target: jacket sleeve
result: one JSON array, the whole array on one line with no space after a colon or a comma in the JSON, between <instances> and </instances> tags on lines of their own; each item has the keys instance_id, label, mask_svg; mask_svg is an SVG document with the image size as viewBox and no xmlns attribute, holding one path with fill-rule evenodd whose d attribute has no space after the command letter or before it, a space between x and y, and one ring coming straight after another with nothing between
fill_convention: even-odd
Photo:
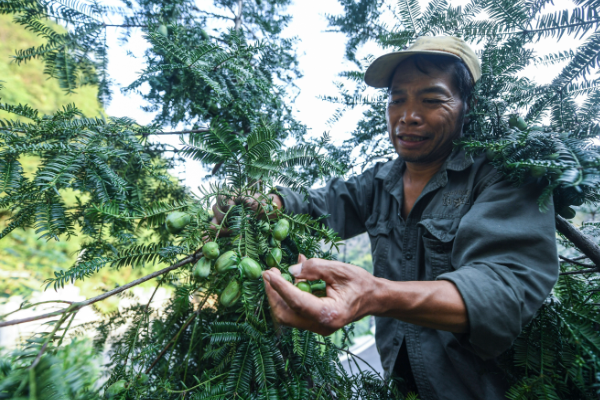
<instances>
[{"instance_id":1,"label":"jacket sleeve","mask_svg":"<svg viewBox=\"0 0 600 400\"><path fill-rule=\"evenodd\" d=\"M277 187L283 201L284 213L308 214L315 218L327 215L324 224L338 233L342 239L347 239L358 235L366 231L365 222L369 215L372 201L373 181L377 167L365 171L362 175L354 176L347 180L336 178L329 181L324 188L310 189L306 200L303 195L282 187Z\"/></svg>"},{"instance_id":2,"label":"jacket sleeve","mask_svg":"<svg viewBox=\"0 0 600 400\"><path fill-rule=\"evenodd\" d=\"M555 233L554 207L544 213L538 210L537 200L543 189L539 183L532 182L516 187L505 180L497 179L483 190L474 202L473 207L461 218L452 252L452 264L455 270L441 275L437 278L452 281L457 287L466 305L469 322L469 333L456 335L460 341L484 359L496 357L510 347L525 325L531 321L557 281L559 269Z\"/></svg>"}]
</instances>

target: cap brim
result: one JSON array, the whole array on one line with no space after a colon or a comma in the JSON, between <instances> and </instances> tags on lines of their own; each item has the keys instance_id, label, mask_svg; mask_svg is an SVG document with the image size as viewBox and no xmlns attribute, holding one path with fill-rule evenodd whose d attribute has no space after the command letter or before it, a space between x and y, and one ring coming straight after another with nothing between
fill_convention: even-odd
<instances>
[{"instance_id":1,"label":"cap brim","mask_svg":"<svg viewBox=\"0 0 600 400\"><path fill-rule=\"evenodd\" d=\"M460 59L460 57L452 53L444 51L426 50L422 50L412 51L408 50L385 54L378 58L370 65L365 74L364 80L367 85L377 88L387 88L391 80L392 75L400 63L411 56L417 54L424 54L439 55L453 57Z\"/></svg>"}]
</instances>

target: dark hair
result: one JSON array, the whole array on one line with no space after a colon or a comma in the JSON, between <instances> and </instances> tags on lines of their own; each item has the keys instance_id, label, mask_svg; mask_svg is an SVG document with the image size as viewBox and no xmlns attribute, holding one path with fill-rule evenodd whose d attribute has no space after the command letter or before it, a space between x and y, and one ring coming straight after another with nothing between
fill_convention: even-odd
<instances>
[{"instance_id":1,"label":"dark hair","mask_svg":"<svg viewBox=\"0 0 600 400\"><path fill-rule=\"evenodd\" d=\"M401 64L409 60L412 60L419 71L425 74L429 74L430 69L433 68L442 71L451 71L453 78L453 83L458 90L462 101L466 103L471 95L474 87L473 77L462 60L454 57L441 55L417 54L404 60ZM388 87L388 92L391 85L391 79ZM392 80L395 73L395 71L391 78Z\"/></svg>"}]
</instances>

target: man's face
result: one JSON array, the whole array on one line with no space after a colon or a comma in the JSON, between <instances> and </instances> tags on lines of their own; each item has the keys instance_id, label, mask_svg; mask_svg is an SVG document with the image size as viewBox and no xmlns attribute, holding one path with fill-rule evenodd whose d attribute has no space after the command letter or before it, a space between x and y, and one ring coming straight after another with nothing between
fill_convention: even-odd
<instances>
[{"instance_id":1,"label":"man's face","mask_svg":"<svg viewBox=\"0 0 600 400\"><path fill-rule=\"evenodd\" d=\"M453 83L451 72L440 71L435 68L428 68L428 75L417 69L412 59L408 59L397 68L392 80L388 97L386 116L389 135L396 152L407 162L428 164L444 159L452 152L452 142L460 137L462 129L463 115L463 104L458 90Z\"/></svg>"}]
</instances>

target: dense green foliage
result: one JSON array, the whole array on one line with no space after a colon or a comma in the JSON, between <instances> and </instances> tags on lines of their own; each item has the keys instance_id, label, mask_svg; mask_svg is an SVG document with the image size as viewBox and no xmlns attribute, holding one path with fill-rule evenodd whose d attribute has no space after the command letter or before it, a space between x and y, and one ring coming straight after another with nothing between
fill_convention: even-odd
<instances>
[{"instance_id":1,"label":"dense green foliage","mask_svg":"<svg viewBox=\"0 0 600 400\"><path fill-rule=\"evenodd\" d=\"M0 10L48 42L17 52L17 60L25 65L35 57L43 60L46 74L56 79L67 93L86 85L98 85L101 101L110 97L104 34L109 12L122 17L122 29L143 29L151 46L146 53L147 68L129 89L150 85L145 97L158 114L155 125L143 127L128 119L86 118L71 105L46 117L29 106L1 103L0 109L16 117L0 119L0 207L11 215L0 239L11 236L17 228L33 228L41 240L82 240L75 263L46 281L50 288L88 279L104 270L141 270L156 287L169 286L174 294L164 309L136 302L76 331L95 331L94 349L109 356L102 390L91 383L95 373L84 358L63 362L73 345L61 347L77 311L140 283L136 281L85 302L71 304L56 313L47 333L37 335L1 365L0 398L98 398L181 398L396 399L395 385L367 372L350 378L339 365L339 347L348 345L347 328L338 344L312 333L276 326L270 315L260 276L248 269L249 257L263 269L274 263L285 271L300 253L327 258L339 244L336 234L308 216L284 215L264 196L279 183L303 191L317 178L340 174L355 163L353 149L360 149L359 166L393 154L385 139L384 100L362 96L362 76L368 61L356 59L357 47L375 37L384 48L403 48L419 35L454 34L482 47L483 78L477 83L464 139L458 144L472 152L484 152L516 185L531 176L548 181L548 190L540 200L540 210L548 212L551 197L561 215L571 205L593 206L598 199L599 157L596 147L598 95L595 80L590 79L599 58L597 2L587 1L563 13L543 13L548 2L474 0L465 7L451 7L443 0L431 2L422 14L416 0L400 1L395 12L398 30L380 20L389 5L380 0L342 0L346 14L331 18L332 25L349 36L347 55L358 68L343 75L357 86L329 99L348 109L359 103L369 106L352 139L338 150L326 140L284 148L283 141L291 135L301 139L304 128L292 119L285 103L297 74L293 43L279 36L289 17L282 14L289 0L215 0L212 9L200 10L191 2L146 0L127 4L128 10L111 10L97 4L39 2L35 0L0 1ZM600 350L597 269L562 235L560 241L568 260L561 265L564 273L549 299L502 360L514 384L507 396L512 399L596 398ZM219 179L196 197L166 173L178 157L210 166ZM530 46L542 37L557 37L586 35L584 45L572 52L536 57ZM165 148L147 140L165 125L189 126L183 149L172 158L165 157ZM566 62L563 70L550 85L538 85L520 74L528 64ZM232 204L222 225L211 225L208 207L219 198ZM231 252L233 262L202 259L202 245L209 240L217 243L221 254ZM24 174L22 159L34 156L41 162L32 174ZM595 239L599 235L597 223L588 223L582 231ZM254 211L241 197L254 196L260 205ZM287 236L275 224L283 220L291 226ZM66 33L47 22L51 18L67 27ZM57 376L74 376L60 385L55 382ZM509 122L521 115L527 126ZM164 223L178 214L174 225ZM0 327L10 319L3 315Z\"/></svg>"}]
</instances>

